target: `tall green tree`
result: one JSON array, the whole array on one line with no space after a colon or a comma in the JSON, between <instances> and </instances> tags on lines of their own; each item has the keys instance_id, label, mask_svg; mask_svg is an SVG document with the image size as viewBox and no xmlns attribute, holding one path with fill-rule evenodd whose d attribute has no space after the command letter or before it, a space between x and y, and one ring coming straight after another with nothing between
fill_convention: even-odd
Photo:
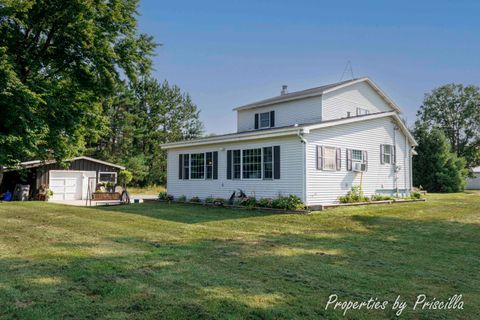
<instances>
[{"instance_id":1,"label":"tall green tree","mask_svg":"<svg viewBox=\"0 0 480 320\"><path fill-rule=\"evenodd\" d=\"M435 89L429 94L425 96L424 102L417 114L417 122L416 126L425 126L431 129L436 128L442 131L448 139L454 152L460 157L466 158L468 168L474 167L480 164L480 89L475 86L464 86L460 84L448 84Z\"/></svg>"},{"instance_id":2,"label":"tall green tree","mask_svg":"<svg viewBox=\"0 0 480 320\"><path fill-rule=\"evenodd\" d=\"M438 129L429 129L425 126L417 126L414 132L415 137L419 144L416 150L418 154L413 159L413 171L414 185L421 186L426 190L430 192L454 192L463 191L465 184L465 179L468 172L465 168L466 163L464 159L451 152L451 147L449 142L444 133Z\"/></svg>"},{"instance_id":3,"label":"tall green tree","mask_svg":"<svg viewBox=\"0 0 480 320\"><path fill-rule=\"evenodd\" d=\"M108 122L102 112L102 102L110 97L115 87L123 78L135 84L139 75L147 73L151 66L151 56L155 47L152 38L138 32L136 19L138 0L0 0L0 74L2 78L0 86L0 108L2 112L0 119L0 165L13 165L19 161L34 157L44 158L51 156L61 160L75 155L82 151L86 143L98 140Z\"/></svg>"},{"instance_id":4,"label":"tall green tree","mask_svg":"<svg viewBox=\"0 0 480 320\"><path fill-rule=\"evenodd\" d=\"M128 169L134 173L132 184L140 185L163 184L166 180L166 152L159 147L161 143L192 139L201 136L204 127L199 119L199 111L197 107L192 101L189 95L182 92L178 86L172 86L165 80L162 84L150 77L145 77L145 79L130 87L126 85L116 86L117 94L104 105L104 112L109 117L108 131L98 144L94 144L91 149L92 155L103 159L122 162Z\"/></svg>"}]
</instances>

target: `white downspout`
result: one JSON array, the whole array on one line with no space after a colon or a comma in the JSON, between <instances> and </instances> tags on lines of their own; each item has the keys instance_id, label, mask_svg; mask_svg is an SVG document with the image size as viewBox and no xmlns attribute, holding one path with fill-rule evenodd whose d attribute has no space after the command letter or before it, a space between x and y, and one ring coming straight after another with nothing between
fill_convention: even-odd
<instances>
[{"instance_id":1,"label":"white downspout","mask_svg":"<svg viewBox=\"0 0 480 320\"><path fill-rule=\"evenodd\" d=\"M410 149L409 158L410 164L409 162L410 170L410 192L413 191L413 158L414 154L413 154L415 149L413 145Z\"/></svg>"},{"instance_id":2,"label":"white downspout","mask_svg":"<svg viewBox=\"0 0 480 320\"><path fill-rule=\"evenodd\" d=\"M303 179L302 177L303 182L302 191L303 201L306 206L308 206L307 193L307 163L307 145L308 141L303 137L304 131L300 129L297 133L297 135L300 139L301 143L303 144L302 157L303 167L302 171Z\"/></svg>"},{"instance_id":3,"label":"white downspout","mask_svg":"<svg viewBox=\"0 0 480 320\"><path fill-rule=\"evenodd\" d=\"M408 154L408 140L406 134L405 137L405 142L404 167L404 187L406 194L407 192L409 193L405 195L408 195L410 193L408 189L407 178L407 164L406 162L408 158L407 156Z\"/></svg>"}]
</instances>

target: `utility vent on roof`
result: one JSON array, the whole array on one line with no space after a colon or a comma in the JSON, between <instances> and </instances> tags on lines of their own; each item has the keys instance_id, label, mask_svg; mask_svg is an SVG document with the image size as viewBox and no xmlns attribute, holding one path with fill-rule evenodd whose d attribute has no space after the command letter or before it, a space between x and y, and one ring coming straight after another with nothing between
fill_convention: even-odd
<instances>
[{"instance_id":1,"label":"utility vent on roof","mask_svg":"<svg viewBox=\"0 0 480 320\"><path fill-rule=\"evenodd\" d=\"M288 88L287 90L288 86L286 85L282 85L281 95L284 95L288 93Z\"/></svg>"}]
</instances>

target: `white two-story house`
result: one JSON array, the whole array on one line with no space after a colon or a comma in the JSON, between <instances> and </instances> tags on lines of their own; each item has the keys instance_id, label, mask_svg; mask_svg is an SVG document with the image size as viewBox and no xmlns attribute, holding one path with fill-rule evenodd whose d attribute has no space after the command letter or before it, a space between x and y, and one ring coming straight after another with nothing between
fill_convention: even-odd
<instances>
[{"instance_id":1,"label":"white two-story house","mask_svg":"<svg viewBox=\"0 0 480 320\"><path fill-rule=\"evenodd\" d=\"M416 142L399 116L401 110L377 85L367 78L359 78L296 92L288 93L285 85L278 96L235 108L237 115L237 132L193 140L165 144L161 146L168 151L167 192L175 197L223 198L228 199L235 191L242 190L245 194L258 198L273 198L292 194L301 198L306 205L311 206L337 202L339 196L344 195L355 185L361 185L365 195L381 194L408 195L412 187L412 157Z\"/></svg>"}]
</instances>

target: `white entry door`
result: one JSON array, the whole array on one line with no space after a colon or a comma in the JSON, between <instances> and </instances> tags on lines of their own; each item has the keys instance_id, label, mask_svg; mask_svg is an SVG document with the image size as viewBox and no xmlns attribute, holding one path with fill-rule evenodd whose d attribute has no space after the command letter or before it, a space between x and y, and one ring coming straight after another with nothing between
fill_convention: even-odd
<instances>
[{"instance_id":1,"label":"white entry door","mask_svg":"<svg viewBox=\"0 0 480 320\"><path fill-rule=\"evenodd\" d=\"M50 200L80 200L85 198L84 193L86 193L88 184L88 176L95 176L95 172L81 171L64 171L57 170L49 172L49 187L53 194Z\"/></svg>"}]
</instances>

